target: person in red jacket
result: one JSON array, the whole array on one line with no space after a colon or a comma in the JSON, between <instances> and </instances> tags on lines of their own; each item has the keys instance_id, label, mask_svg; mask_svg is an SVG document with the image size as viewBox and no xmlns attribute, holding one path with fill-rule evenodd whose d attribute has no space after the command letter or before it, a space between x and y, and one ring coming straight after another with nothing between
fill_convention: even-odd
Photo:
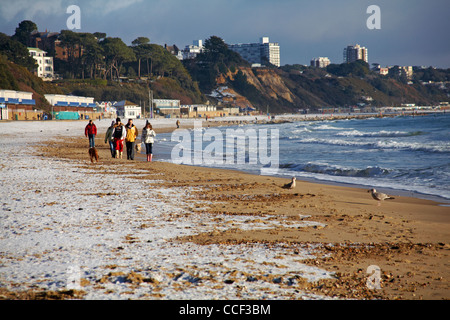
<instances>
[{"instance_id":1,"label":"person in red jacket","mask_svg":"<svg viewBox=\"0 0 450 320\"><path fill-rule=\"evenodd\" d=\"M85 136L88 137L89 137L89 146L90 148L94 148L95 146L95 137L97 134L97 130L96 126L91 119L89 122L87 126L85 128Z\"/></svg>"}]
</instances>

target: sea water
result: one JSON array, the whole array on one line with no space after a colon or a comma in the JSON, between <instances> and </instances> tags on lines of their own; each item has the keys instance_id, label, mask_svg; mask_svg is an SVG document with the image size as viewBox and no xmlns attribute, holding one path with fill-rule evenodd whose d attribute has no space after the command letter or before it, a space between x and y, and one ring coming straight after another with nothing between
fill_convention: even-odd
<instances>
[{"instance_id":1,"label":"sea water","mask_svg":"<svg viewBox=\"0 0 450 320\"><path fill-rule=\"evenodd\" d=\"M378 188L388 188L438 196L450 200L450 115L434 114L425 116L404 116L377 118L295 123L281 126L280 135L280 167L283 174L334 182L347 183Z\"/></svg>"},{"instance_id":2,"label":"sea water","mask_svg":"<svg viewBox=\"0 0 450 320\"><path fill-rule=\"evenodd\" d=\"M269 130L277 129L279 134L279 167L275 175L288 178L294 176L300 180L318 181L329 183L348 184L386 190L393 190L403 191L403 195L427 195L450 201L450 114L437 113L423 116L413 115L378 118L313 121L299 121L276 124L247 124L241 127L258 130L265 128ZM159 159L170 161L170 150L174 145L169 134L158 137L163 143L155 142L155 153L160 152ZM205 166L236 169L257 174L261 168L246 164L228 166L219 164L205 164ZM220 127L224 134L227 128Z\"/></svg>"}]
</instances>

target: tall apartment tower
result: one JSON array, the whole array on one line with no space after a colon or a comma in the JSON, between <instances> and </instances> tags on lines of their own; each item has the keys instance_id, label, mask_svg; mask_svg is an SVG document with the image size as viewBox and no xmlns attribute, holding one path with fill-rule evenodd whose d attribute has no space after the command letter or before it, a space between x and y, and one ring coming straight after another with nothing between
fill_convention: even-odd
<instances>
[{"instance_id":1,"label":"tall apartment tower","mask_svg":"<svg viewBox=\"0 0 450 320\"><path fill-rule=\"evenodd\" d=\"M248 61L249 63L254 64L264 65L268 62L280 68L280 47L278 43L270 43L269 37L261 37L259 43L239 44L232 44L228 45L229 49L230 49L240 54L242 58Z\"/></svg>"},{"instance_id":2,"label":"tall apartment tower","mask_svg":"<svg viewBox=\"0 0 450 320\"><path fill-rule=\"evenodd\" d=\"M348 63L357 61L358 60L362 60L368 63L368 49L357 44L354 46L347 46L344 50L344 62Z\"/></svg>"}]
</instances>

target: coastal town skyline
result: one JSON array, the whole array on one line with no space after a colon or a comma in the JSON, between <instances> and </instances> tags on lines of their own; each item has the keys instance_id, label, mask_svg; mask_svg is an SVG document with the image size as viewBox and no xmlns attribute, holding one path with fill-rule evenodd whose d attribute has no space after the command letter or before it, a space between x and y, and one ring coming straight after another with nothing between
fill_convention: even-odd
<instances>
[{"instance_id":1,"label":"coastal town skyline","mask_svg":"<svg viewBox=\"0 0 450 320\"><path fill-rule=\"evenodd\" d=\"M44 0L39 2L23 0L13 2L3 3L0 10L0 31L9 35L14 34L15 29L22 20L31 20L36 23L40 31L51 31L58 32L67 28L67 21L70 15L65 11L71 4L80 7L80 29L72 30L78 32L105 32L107 36L120 38L129 45L135 39L140 36L148 37L152 43L163 45L176 45L181 49L198 39L204 40L213 35L220 37L228 44L253 43L263 36L269 36L272 41L280 44L281 65L292 64L300 64L309 65L311 59L318 57L328 57L332 63L338 64L343 63L343 49L349 45L359 44L369 49L369 64L378 63L382 66L396 65L431 66L439 68L450 68L450 42L446 41L442 32L450 27L450 23L446 18L446 1L436 0L431 7L424 1L399 1L392 3L385 1L370 2L366 1L348 1L338 4L326 0L314 1L230 1L224 2L199 0L187 3L174 0L170 1L143 1L139 0L117 1L98 0L94 1ZM373 3L380 8L380 29L369 29L367 23L371 16L367 9Z\"/></svg>"}]
</instances>

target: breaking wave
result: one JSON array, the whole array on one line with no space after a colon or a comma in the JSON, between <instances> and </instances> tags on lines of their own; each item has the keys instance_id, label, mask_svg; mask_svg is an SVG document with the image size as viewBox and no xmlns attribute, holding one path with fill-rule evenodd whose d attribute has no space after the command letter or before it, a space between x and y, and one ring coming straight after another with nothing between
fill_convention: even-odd
<instances>
[{"instance_id":1,"label":"breaking wave","mask_svg":"<svg viewBox=\"0 0 450 320\"><path fill-rule=\"evenodd\" d=\"M325 124L321 125L320 125L314 128L316 130L345 130L342 128L340 128Z\"/></svg>"},{"instance_id":2,"label":"breaking wave","mask_svg":"<svg viewBox=\"0 0 450 320\"><path fill-rule=\"evenodd\" d=\"M419 131L410 132L400 131L386 131L382 130L377 132L363 132L356 130L350 130L352 131L348 131L340 132L336 133L336 136L352 137L403 137L416 136L425 134L425 132Z\"/></svg>"},{"instance_id":3,"label":"breaking wave","mask_svg":"<svg viewBox=\"0 0 450 320\"><path fill-rule=\"evenodd\" d=\"M388 169L382 168L375 166L362 169L343 167L334 165L330 165L325 163L314 163L310 162L306 164L284 164L279 167L283 169L288 169L294 171L305 172L309 173L322 174L335 176L358 177L377 177L386 176L392 172Z\"/></svg>"},{"instance_id":4,"label":"breaking wave","mask_svg":"<svg viewBox=\"0 0 450 320\"><path fill-rule=\"evenodd\" d=\"M446 153L450 152L450 143L442 144L430 143L426 144L422 143L406 142L399 142L391 140L380 140L373 142L336 139L310 138L299 139L299 143L325 144L326 145L353 146L366 147L370 148L383 149L398 149L414 151L422 151L429 152Z\"/></svg>"}]
</instances>

